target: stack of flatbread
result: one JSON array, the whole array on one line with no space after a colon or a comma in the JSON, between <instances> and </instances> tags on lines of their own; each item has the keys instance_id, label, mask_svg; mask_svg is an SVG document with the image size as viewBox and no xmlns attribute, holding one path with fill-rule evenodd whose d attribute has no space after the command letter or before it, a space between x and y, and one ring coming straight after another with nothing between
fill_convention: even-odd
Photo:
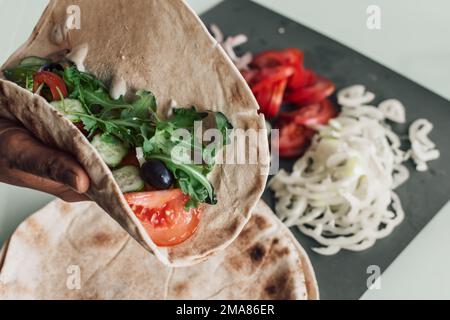
<instances>
[{"instance_id":1,"label":"stack of flatbread","mask_svg":"<svg viewBox=\"0 0 450 320\"><path fill-rule=\"evenodd\" d=\"M264 203L260 202L254 210L252 218L238 238L229 248L192 267L174 268L164 266L155 256L150 254L131 237L101 209L94 202L70 205L60 201L54 201L22 223L2 250L0 258L0 299L228 299L318 299L318 291L314 273L308 258L293 236Z\"/></svg>"}]
</instances>

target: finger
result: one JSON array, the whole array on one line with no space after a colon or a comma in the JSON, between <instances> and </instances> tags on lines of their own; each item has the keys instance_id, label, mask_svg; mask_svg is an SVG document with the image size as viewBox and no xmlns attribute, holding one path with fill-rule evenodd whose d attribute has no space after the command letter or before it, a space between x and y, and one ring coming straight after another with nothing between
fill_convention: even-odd
<instances>
[{"instance_id":1,"label":"finger","mask_svg":"<svg viewBox=\"0 0 450 320\"><path fill-rule=\"evenodd\" d=\"M79 193L85 193L89 188L89 177L81 166L70 156L65 153L47 147L33 137L24 129L12 126L0 132L0 152L11 168L17 169L43 178L52 180L68 186Z\"/></svg>"},{"instance_id":2,"label":"finger","mask_svg":"<svg viewBox=\"0 0 450 320\"><path fill-rule=\"evenodd\" d=\"M77 193L70 188L64 185L57 182L39 177L19 170L12 169L5 170L0 167L0 182L1 182L27 188L32 189L51 194L67 202L74 202L91 201L86 195Z\"/></svg>"}]
</instances>

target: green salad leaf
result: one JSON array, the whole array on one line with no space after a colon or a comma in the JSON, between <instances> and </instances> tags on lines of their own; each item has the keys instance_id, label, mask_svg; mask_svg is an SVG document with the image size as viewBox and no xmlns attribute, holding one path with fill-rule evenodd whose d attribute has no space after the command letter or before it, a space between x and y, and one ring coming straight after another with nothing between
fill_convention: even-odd
<instances>
[{"instance_id":1,"label":"green salad leaf","mask_svg":"<svg viewBox=\"0 0 450 320\"><path fill-rule=\"evenodd\" d=\"M3 70L3 73L6 79L15 83L20 86L25 88L31 91L32 87L33 75L39 70L41 66L37 65L30 65L20 66L20 65L16 67Z\"/></svg>"}]
</instances>

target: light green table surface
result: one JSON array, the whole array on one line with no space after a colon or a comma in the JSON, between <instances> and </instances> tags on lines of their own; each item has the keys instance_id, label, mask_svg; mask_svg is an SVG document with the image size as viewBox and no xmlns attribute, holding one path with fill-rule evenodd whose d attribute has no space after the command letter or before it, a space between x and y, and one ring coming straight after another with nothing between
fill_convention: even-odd
<instances>
[{"instance_id":1,"label":"light green table surface","mask_svg":"<svg viewBox=\"0 0 450 320\"><path fill-rule=\"evenodd\" d=\"M420 0L409 1L405 0L347 0L343 1L321 0L308 1L304 0L258 0L257 2L273 10L327 35L389 67L448 99L450 98L450 2L443 0L424 1ZM381 289L367 291L362 299L385 299L400 298L423 299L450 299L450 205L447 205L418 236L381 277ZM21 44L26 40L46 5L47 0L0 0L0 64ZM2 243L22 220L51 200L50 196L31 191L0 184L0 243ZM366 26L366 8L373 3L381 8L381 30L368 30ZM199 14L221 1L213 0L190 0L188 1Z\"/></svg>"}]
</instances>

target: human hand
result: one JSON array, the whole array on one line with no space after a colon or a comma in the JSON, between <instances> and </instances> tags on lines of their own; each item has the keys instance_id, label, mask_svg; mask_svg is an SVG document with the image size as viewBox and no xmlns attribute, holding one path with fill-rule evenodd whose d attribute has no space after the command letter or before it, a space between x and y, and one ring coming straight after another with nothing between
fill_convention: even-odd
<instances>
[{"instance_id":1,"label":"human hand","mask_svg":"<svg viewBox=\"0 0 450 320\"><path fill-rule=\"evenodd\" d=\"M87 174L78 162L69 155L65 153L46 146L38 140L28 131L24 128L10 121L0 118L0 182L41 191L54 195L66 201L70 202L85 201L89 200L84 194L89 188L89 178Z\"/></svg>"}]
</instances>

